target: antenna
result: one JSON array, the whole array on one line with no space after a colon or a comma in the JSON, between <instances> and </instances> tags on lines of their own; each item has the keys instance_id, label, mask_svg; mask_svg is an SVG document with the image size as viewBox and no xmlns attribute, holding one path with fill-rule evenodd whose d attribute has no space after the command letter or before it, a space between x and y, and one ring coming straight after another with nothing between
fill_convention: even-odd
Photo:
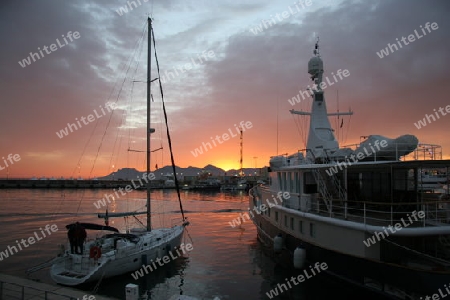
<instances>
[{"instance_id":1,"label":"antenna","mask_svg":"<svg viewBox=\"0 0 450 300\"><path fill-rule=\"evenodd\" d=\"M340 141L342 142L340 135L341 133L341 129L340 131L341 126L340 122L338 121L340 121L339 106L339 100L338 89L336 90L337 104L337 109L338 117L337 128L336 128L337 130L338 142Z\"/></svg>"},{"instance_id":2,"label":"antenna","mask_svg":"<svg viewBox=\"0 0 450 300\"><path fill-rule=\"evenodd\" d=\"M279 101L279 97L277 97L277 103L276 118L277 116L276 121L277 119L276 126L276 153L278 156L278 145L279 141L278 140L279 136L279 132L278 128L279 124L278 107Z\"/></svg>"},{"instance_id":3,"label":"antenna","mask_svg":"<svg viewBox=\"0 0 450 300\"><path fill-rule=\"evenodd\" d=\"M242 178L243 174L243 131L241 127L239 127L240 131L240 175Z\"/></svg>"},{"instance_id":4,"label":"antenna","mask_svg":"<svg viewBox=\"0 0 450 300\"><path fill-rule=\"evenodd\" d=\"M317 40L316 42L314 52L313 50L314 55L318 56L319 57L320 57L319 48L319 36L317 36Z\"/></svg>"}]
</instances>

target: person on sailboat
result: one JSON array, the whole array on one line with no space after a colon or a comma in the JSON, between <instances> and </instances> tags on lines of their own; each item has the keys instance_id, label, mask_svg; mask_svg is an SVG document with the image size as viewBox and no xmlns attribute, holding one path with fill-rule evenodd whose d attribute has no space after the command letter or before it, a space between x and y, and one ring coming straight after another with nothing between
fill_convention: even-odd
<instances>
[{"instance_id":1,"label":"person on sailboat","mask_svg":"<svg viewBox=\"0 0 450 300\"><path fill-rule=\"evenodd\" d=\"M71 254L74 254L75 241L74 232L75 231L73 226L71 226L68 230L68 232L67 232L70 245L71 250Z\"/></svg>"},{"instance_id":2,"label":"person on sailboat","mask_svg":"<svg viewBox=\"0 0 450 300\"><path fill-rule=\"evenodd\" d=\"M71 252L73 255L74 251L77 254L83 254L83 248L84 242L87 236L85 228L78 222L77 223L76 221L75 226L70 227L68 231L68 236L71 248Z\"/></svg>"}]
</instances>

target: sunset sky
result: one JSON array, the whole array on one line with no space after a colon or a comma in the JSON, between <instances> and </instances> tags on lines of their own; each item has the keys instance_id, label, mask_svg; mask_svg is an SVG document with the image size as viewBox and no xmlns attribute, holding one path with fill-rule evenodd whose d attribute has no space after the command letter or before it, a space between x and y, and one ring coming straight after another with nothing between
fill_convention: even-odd
<instances>
[{"instance_id":1,"label":"sunset sky","mask_svg":"<svg viewBox=\"0 0 450 300\"><path fill-rule=\"evenodd\" d=\"M326 77L333 81L332 73L346 69L351 74L325 89L328 112L354 110L354 116L344 118L343 127L333 118L332 123L338 130L340 145L359 143L361 136L376 134L394 138L404 134L415 134L420 142L442 145L444 158L450 158L450 114L439 118L419 130L414 123L450 104L450 17L450 2L445 0L420 1L416 0L349 1L329 0L292 1L254 0L171 0L137 1L115 1L86 0L69 1L51 0L7 0L0 3L1 66L0 71L0 177L88 177L102 176L126 167L146 170L144 153L126 151L145 149L145 83L132 81L146 81L146 46L140 56L133 54L149 14L152 18L161 73L166 76L163 84L176 163L179 167L214 165L226 170L239 167L239 139L236 128L240 123L248 125L244 133L244 167L264 167L272 155L295 152L304 148L307 119L291 115L289 109L310 110L310 98L292 106L288 101L311 83L306 69L318 35ZM154 97L152 117L156 133L152 135L152 149L165 148L152 155L152 168L170 164L167 141L162 123L161 102L155 81L152 85ZM196 157L192 153L214 137L231 131L230 138ZM398 45L403 36L420 35L382 58L377 54L390 43ZM56 133L83 118L87 124L61 138ZM426 22L436 23L438 28L427 31ZM7 161L8 154L21 159ZM128 12L118 11L121 6L127 6ZM106 103L116 103L113 111ZM29 66L22 60L31 58ZM154 68L152 78L158 77ZM33 62L29 52L35 53Z\"/></svg>"}]
</instances>

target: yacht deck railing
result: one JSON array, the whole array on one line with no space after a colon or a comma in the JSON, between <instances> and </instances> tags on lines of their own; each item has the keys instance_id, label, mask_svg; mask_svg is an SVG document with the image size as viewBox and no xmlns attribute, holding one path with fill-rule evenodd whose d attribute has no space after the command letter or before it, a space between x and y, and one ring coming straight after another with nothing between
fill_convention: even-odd
<instances>
[{"instance_id":1,"label":"yacht deck railing","mask_svg":"<svg viewBox=\"0 0 450 300\"><path fill-rule=\"evenodd\" d=\"M400 224L403 226L417 227L438 226L450 226L450 201L430 201L403 203L362 202L333 200L331 203L331 210L326 210L324 204L320 201L313 201L310 212L325 216L353 221L369 225L380 226L395 226L395 224Z\"/></svg>"},{"instance_id":2,"label":"yacht deck railing","mask_svg":"<svg viewBox=\"0 0 450 300\"><path fill-rule=\"evenodd\" d=\"M450 226L450 196L446 194L441 194L439 199L439 194L433 194L423 193L422 198L420 202L406 202L394 203L363 201L344 201L337 199L331 199L328 203L328 209L320 196L311 198L301 205L300 195L295 193L290 193L289 199L283 199L282 206L294 209L323 216L352 221L369 225L380 226L395 226L398 222L404 227L406 223L409 227ZM269 191L269 187L261 187L267 192Z\"/></svg>"}]
</instances>

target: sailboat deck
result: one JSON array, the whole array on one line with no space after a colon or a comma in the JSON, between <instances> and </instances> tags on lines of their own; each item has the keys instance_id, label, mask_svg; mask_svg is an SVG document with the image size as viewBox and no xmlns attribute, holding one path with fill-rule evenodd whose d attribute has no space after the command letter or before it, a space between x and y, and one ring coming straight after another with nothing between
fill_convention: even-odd
<instances>
[{"instance_id":1,"label":"sailboat deck","mask_svg":"<svg viewBox=\"0 0 450 300\"><path fill-rule=\"evenodd\" d=\"M59 273L59 275L68 277L77 278L82 278L86 275L84 274L75 273L66 271L65 272Z\"/></svg>"}]
</instances>

